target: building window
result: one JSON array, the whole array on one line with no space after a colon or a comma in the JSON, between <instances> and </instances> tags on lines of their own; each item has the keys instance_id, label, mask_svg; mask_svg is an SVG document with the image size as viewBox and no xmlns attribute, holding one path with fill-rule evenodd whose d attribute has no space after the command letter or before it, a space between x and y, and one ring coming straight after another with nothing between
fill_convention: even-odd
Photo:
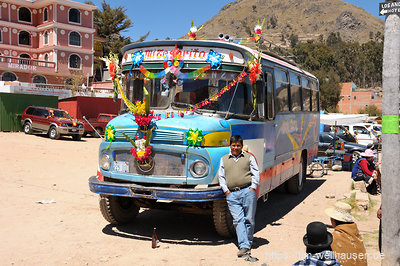
<instances>
[{"instance_id":1,"label":"building window","mask_svg":"<svg viewBox=\"0 0 400 266\"><path fill-rule=\"evenodd\" d=\"M30 45L30 36L29 32L25 31L21 31L19 34L19 44L22 45Z\"/></svg>"},{"instance_id":2,"label":"building window","mask_svg":"<svg viewBox=\"0 0 400 266\"><path fill-rule=\"evenodd\" d=\"M67 78L65 81L65 85L70 86L74 85L73 84L72 79L71 78Z\"/></svg>"},{"instance_id":3,"label":"building window","mask_svg":"<svg viewBox=\"0 0 400 266\"><path fill-rule=\"evenodd\" d=\"M4 72L6 73L3 73L2 77L2 81L13 81L17 80L17 76L13 73L9 72Z\"/></svg>"},{"instance_id":4,"label":"building window","mask_svg":"<svg viewBox=\"0 0 400 266\"><path fill-rule=\"evenodd\" d=\"M81 59L78 55L74 54L72 54L71 56L70 54L69 61L69 66L70 68L79 69L81 68Z\"/></svg>"},{"instance_id":5,"label":"building window","mask_svg":"<svg viewBox=\"0 0 400 266\"><path fill-rule=\"evenodd\" d=\"M80 46L81 46L81 38L79 34L80 33L74 32L70 32L69 37L69 45Z\"/></svg>"},{"instance_id":6,"label":"building window","mask_svg":"<svg viewBox=\"0 0 400 266\"><path fill-rule=\"evenodd\" d=\"M47 61L45 62L49 61L49 57L48 54L45 54L44 57L44 61ZM48 67L48 64L46 63L43 65L46 67Z\"/></svg>"},{"instance_id":7,"label":"building window","mask_svg":"<svg viewBox=\"0 0 400 266\"><path fill-rule=\"evenodd\" d=\"M48 32L46 31L43 36L44 38L44 44L47 45L48 43L49 37L48 39L49 35L48 37Z\"/></svg>"},{"instance_id":8,"label":"building window","mask_svg":"<svg viewBox=\"0 0 400 266\"><path fill-rule=\"evenodd\" d=\"M28 65L30 64L30 60L19 60L19 64L23 64ZM30 56L27 54L21 54L19 57L21 58L30 59Z\"/></svg>"},{"instance_id":9,"label":"building window","mask_svg":"<svg viewBox=\"0 0 400 266\"><path fill-rule=\"evenodd\" d=\"M25 7L21 7L18 12L18 17L19 21L28 22L30 23L31 21L31 13L29 9Z\"/></svg>"},{"instance_id":10,"label":"building window","mask_svg":"<svg viewBox=\"0 0 400 266\"><path fill-rule=\"evenodd\" d=\"M78 9L72 8L69 11L69 22L80 23L80 11Z\"/></svg>"},{"instance_id":11,"label":"building window","mask_svg":"<svg viewBox=\"0 0 400 266\"><path fill-rule=\"evenodd\" d=\"M46 84L47 82L47 81L45 77L40 75L36 75L35 77L34 75L33 82L34 83L39 83Z\"/></svg>"},{"instance_id":12,"label":"building window","mask_svg":"<svg viewBox=\"0 0 400 266\"><path fill-rule=\"evenodd\" d=\"M43 21L47 21L48 19L48 9L46 8L44 8L43 13Z\"/></svg>"},{"instance_id":13,"label":"building window","mask_svg":"<svg viewBox=\"0 0 400 266\"><path fill-rule=\"evenodd\" d=\"M2 30L0 30L0 44L2 41Z\"/></svg>"},{"instance_id":14,"label":"building window","mask_svg":"<svg viewBox=\"0 0 400 266\"><path fill-rule=\"evenodd\" d=\"M356 96L354 96L354 100L356 100Z\"/></svg>"},{"instance_id":15,"label":"building window","mask_svg":"<svg viewBox=\"0 0 400 266\"><path fill-rule=\"evenodd\" d=\"M348 100L352 99L351 98L351 96L348 96Z\"/></svg>"}]
</instances>

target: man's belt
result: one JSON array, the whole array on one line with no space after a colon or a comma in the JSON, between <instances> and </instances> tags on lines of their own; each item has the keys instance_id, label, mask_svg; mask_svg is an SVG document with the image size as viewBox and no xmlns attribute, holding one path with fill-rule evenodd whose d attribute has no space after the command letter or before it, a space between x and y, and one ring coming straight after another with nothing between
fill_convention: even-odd
<instances>
[{"instance_id":1,"label":"man's belt","mask_svg":"<svg viewBox=\"0 0 400 266\"><path fill-rule=\"evenodd\" d=\"M247 184L246 184L242 186L234 187L228 189L231 191L239 191L249 187L251 184L251 183Z\"/></svg>"}]
</instances>

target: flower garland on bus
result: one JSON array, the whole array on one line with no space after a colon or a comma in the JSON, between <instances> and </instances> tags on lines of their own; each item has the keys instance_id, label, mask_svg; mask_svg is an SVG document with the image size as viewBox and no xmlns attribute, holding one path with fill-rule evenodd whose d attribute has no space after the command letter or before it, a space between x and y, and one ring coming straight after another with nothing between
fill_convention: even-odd
<instances>
[{"instance_id":1,"label":"flower garland on bus","mask_svg":"<svg viewBox=\"0 0 400 266\"><path fill-rule=\"evenodd\" d=\"M114 127L115 126L109 125L108 125L105 130L105 141L109 141L110 142L106 149L110 149L109 148L111 144L115 139L115 135L116 131Z\"/></svg>"}]
</instances>

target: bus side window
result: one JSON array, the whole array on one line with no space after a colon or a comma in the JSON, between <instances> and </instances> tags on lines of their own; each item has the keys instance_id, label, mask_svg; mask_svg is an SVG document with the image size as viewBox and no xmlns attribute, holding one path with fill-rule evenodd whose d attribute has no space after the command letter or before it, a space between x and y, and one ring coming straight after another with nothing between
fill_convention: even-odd
<instances>
[{"instance_id":1,"label":"bus side window","mask_svg":"<svg viewBox=\"0 0 400 266\"><path fill-rule=\"evenodd\" d=\"M319 111L319 93L318 88L315 81L311 81L312 97L312 111Z\"/></svg>"},{"instance_id":2,"label":"bus side window","mask_svg":"<svg viewBox=\"0 0 400 266\"><path fill-rule=\"evenodd\" d=\"M265 105L267 117L270 120L272 120L275 116L274 102L273 89L273 84L272 73L268 72L266 72L265 75L266 86L265 91L266 98L265 103L266 101L266 107Z\"/></svg>"},{"instance_id":3,"label":"bus side window","mask_svg":"<svg viewBox=\"0 0 400 266\"><path fill-rule=\"evenodd\" d=\"M302 84L302 90L303 106L303 110L306 111L311 111L311 94L310 81L303 77L301 78Z\"/></svg>"},{"instance_id":4,"label":"bus side window","mask_svg":"<svg viewBox=\"0 0 400 266\"><path fill-rule=\"evenodd\" d=\"M274 69L275 80L276 96L277 112L282 112L289 111L289 95L288 97L289 89L289 85L288 80L287 73L279 69Z\"/></svg>"},{"instance_id":5,"label":"bus side window","mask_svg":"<svg viewBox=\"0 0 400 266\"><path fill-rule=\"evenodd\" d=\"M291 105L291 111L296 112L301 111L302 109L300 83L300 81L299 76L296 75L292 73L289 74L290 79L290 83Z\"/></svg>"}]
</instances>

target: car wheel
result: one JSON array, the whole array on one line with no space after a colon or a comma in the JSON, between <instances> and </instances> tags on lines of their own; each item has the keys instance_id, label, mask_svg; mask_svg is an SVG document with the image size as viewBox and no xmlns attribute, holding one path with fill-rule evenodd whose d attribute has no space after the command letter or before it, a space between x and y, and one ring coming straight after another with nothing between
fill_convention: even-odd
<instances>
[{"instance_id":1,"label":"car wheel","mask_svg":"<svg viewBox=\"0 0 400 266\"><path fill-rule=\"evenodd\" d=\"M25 134L30 134L32 133L32 129L31 124L30 122L25 122L23 129Z\"/></svg>"},{"instance_id":2,"label":"car wheel","mask_svg":"<svg viewBox=\"0 0 400 266\"><path fill-rule=\"evenodd\" d=\"M60 137L60 135L56 127L54 126L53 126L49 129L49 133L48 133L50 138L53 139L59 139Z\"/></svg>"}]
</instances>

